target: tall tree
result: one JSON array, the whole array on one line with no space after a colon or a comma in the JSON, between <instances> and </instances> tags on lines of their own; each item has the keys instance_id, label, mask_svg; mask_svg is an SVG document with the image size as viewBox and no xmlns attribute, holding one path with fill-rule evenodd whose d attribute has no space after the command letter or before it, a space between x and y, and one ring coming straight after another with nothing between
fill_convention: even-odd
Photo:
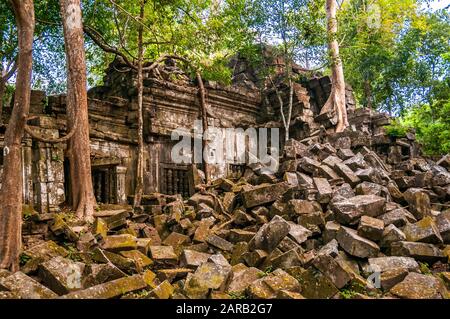
<instances>
[{"instance_id":1,"label":"tall tree","mask_svg":"<svg viewBox=\"0 0 450 319\"><path fill-rule=\"evenodd\" d=\"M297 27L298 21L301 17L302 11L306 4L305 0L251 0L249 4L248 16L251 29L255 30L255 36L260 43L261 51L261 55L258 59L263 63L262 67L270 70L267 75L269 80L268 89L274 91L277 99L280 110L280 115L285 131L285 140L289 140L289 131L291 123L295 76L292 70L292 65L297 55L301 52L302 46L302 38L299 27ZM264 49L267 44L272 46L271 54L275 57L267 56ZM287 104L284 98L286 93L279 89L283 85L287 90ZM282 83L279 83L280 77L282 71Z\"/></svg>"},{"instance_id":2,"label":"tall tree","mask_svg":"<svg viewBox=\"0 0 450 319\"><path fill-rule=\"evenodd\" d=\"M143 117L143 69L144 49L143 38L144 26L143 28L145 9L145 0L140 0L140 7L138 31L138 38L137 77L138 105L138 143L137 166L137 172L136 176L137 178L134 201L133 207L138 207L141 203L141 199L143 194L144 180L144 143L143 132L144 128Z\"/></svg>"},{"instance_id":3,"label":"tall tree","mask_svg":"<svg viewBox=\"0 0 450 319\"><path fill-rule=\"evenodd\" d=\"M68 155L70 163L70 169L73 207L76 212L77 217L86 221L90 221L93 219L94 207L96 203L92 185L90 151L87 95L86 66L84 44L84 36L80 0L60 0L60 7L63 26L67 65L67 126L70 131L73 127L75 131L69 142L68 149Z\"/></svg>"},{"instance_id":4,"label":"tall tree","mask_svg":"<svg viewBox=\"0 0 450 319\"><path fill-rule=\"evenodd\" d=\"M339 49L339 43L337 37L338 30L337 13L337 4L336 0L327 0L326 3L327 21L328 43L328 48L331 60L332 84L332 88L331 93L327 101L321 110L321 114L332 112L336 112L337 118L336 132L342 132L348 126L345 91L345 84L343 67Z\"/></svg>"},{"instance_id":5,"label":"tall tree","mask_svg":"<svg viewBox=\"0 0 450 319\"><path fill-rule=\"evenodd\" d=\"M32 51L35 20L34 15L34 7L33 0L12 0L11 4L13 8L16 19L19 49L18 56L18 72L16 80L16 88L12 113L5 135L4 146L4 162L0 200L1 205L0 212L0 268L10 269L14 271L18 270L20 249L21 249L22 197L22 165L21 142L24 132L24 128L29 111L32 67Z\"/></svg>"}]
</instances>

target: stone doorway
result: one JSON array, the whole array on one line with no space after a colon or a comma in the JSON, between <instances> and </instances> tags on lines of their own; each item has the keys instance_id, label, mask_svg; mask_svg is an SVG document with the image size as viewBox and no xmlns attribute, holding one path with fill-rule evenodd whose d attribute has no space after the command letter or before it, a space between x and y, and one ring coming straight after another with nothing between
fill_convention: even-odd
<instances>
[{"instance_id":1,"label":"stone doorway","mask_svg":"<svg viewBox=\"0 0 450 319\"><path fill-rule=\"evenodd\" d=\"M92 176L94 192L98 204L99 203L110 203L115 204L118 202L117 197L117 184L116 165L110 165L108 166L96 166L92 167Z\"/></svg>"}]
</instances>

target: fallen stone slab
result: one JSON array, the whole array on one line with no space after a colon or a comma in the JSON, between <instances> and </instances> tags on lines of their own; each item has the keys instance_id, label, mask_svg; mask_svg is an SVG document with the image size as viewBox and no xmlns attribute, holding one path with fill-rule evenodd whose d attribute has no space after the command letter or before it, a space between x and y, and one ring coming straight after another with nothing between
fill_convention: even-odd
<instances>
[{"instance_id":1,"label":"fallen stone slab","mask_svg":"<svg viewBox=\"0 0 450 319\"><path fill-rule=\"evenodd\" d=\"M313 233L308 229L307 228L289 221L289 226L290 228L288 234L297 244L301 244L305 242Z\"/></svg>"},{"instance_id":2,"label":"fallen stone slab","mask_svg":"<svg viewBox=\"0 0 450 319\"><path fill-rule=\"evenodd\" d=\"M136 237L129 234L123 234L119 235L114 235L106 236L104 239L104 243L102 244L102 248L109 251L114 252L116 252L126 250L133 250L137 249L137 244Z\"/></svg>"},{"instance_id":3,"label":"fallen stone slab","mask_svg":"<svg viewBox=\"0 0 450 319\"><path fill-rule=\"evenodd\" d=\"M421 189L417 188L410 188L402 194L409 205L409 209L415 218L419 220L425 217L430 215L431 206L430 201L428 194Z\"/></svg>"},{"instance_id":4,"label":"fallen stone slab","mask_svg":"<svg viewBox=\"0 0 450 319\"><path fill-rule=\"evenodd\" d=\"M402 227L409 223L415 223L417 220L410 212L403 208L398 208L387 212L379 217L379 218L383 220L383 221L386 227L392 224L396 226L397 227Z\"/></svg>"},{"instance_id":5,"label":"fallen stone slab","mask_svg":"<svg viewBox=\"0 0 450 319\"><path fill-rule=\"evenodd\" d=\"M291 226L286 220L279 216L274 216L272 220L268 223L263 225L258 231L250 243L250 247L256 249L260 249L264 250L268 252L272 252L278 245L285 236L287 236L291 229Z\"/></svg>"},{"instance_id":6,"label":"fallen stone slab","mask_svg":"<svg viewBox=\"0 0 450 319\"><path fill-rule=\"evenodd\" d=\"M428 216L413 224L408 224L401 229L406 236L406 240L413 242L422 242L427 243L440 244L444 242L441 236L438 228L434 220L431 216Z\"/></svg>"},{"instance_id":7,"label":"fallen stone slab","mask_svg":"<svg viewBox=\"0 0 450 319\"><path fill-rule=\"evenodd\" d=\"M304 271L297 277L301 287L301 293L305 298L312 299L329 299L336 295L339 291L329 279L318 270L311 266L308 270Z\"/></svg>"},{"instance_id":8,"label":"fallen stone slab","mask_svg":"<svg viewBox=\"0 0 450 319\"><path fill-rule=\"evenodd\" d=\"M358 235L356 230L347 227L341 226L337 233L336 238L340 246L348 253L353 256L362 258L373 257L377 257L380 250L379 246L375 243L369 240Z\"/></svg>"},{"instance_id":9,"label":"fallen stone slab","mask_svg":"<svg viewBox=\"0 0 450 319\"><path fill-rule=\"evenodd\" d=\"M206 253L195 251L196 250L184 249L180 257L180 264L185 267L196 268L207 261L211 255Z\"/></svg>"},{"instance_id":10,"label":"fallen stone slab","mask_svg":"<svg viewBox=\"0 0 450 319\"><path fill-rule=\"evenodd\" d=\"M394 242L402 241L406 241L406 235L399 229L393 224L388 225L383 231L382 238L380 244L383 247L388 247Z\"/></svg>"},{"instance_id":11,"label":"fallen stone slab","mask_svg":"<svg viewBox=\"0 0 450 319\"><path fill-rule=\"evenodd\" d=\"M399 283L403 281L408 274L409 273L407 269L401 268L393 268L395 269L391 269L384 272L380 275L380 281L381 287L384 291L388 291L394 286Z\"/></svg>"},{"instance_id":12,"label":"fallen stone slab","mask_svg":"<svg viewBox=\"0 0 450 319\"><path fill-rule=\"evenodd\" d=\"M138 271L142 271L145 268L153 264L153 261L141 252L138 250L131 250L127 251L121 251L120 254L121 255L126 258L133 260L138 270Z\"/></svg>"},{"instance_id":13,"label":"fallen stone slab","mask_svg":"<svg viewBox=\"0 0 450 319\"><path fill-rule=\"evenodd\" d=\"M32 278L23 273L19 271L11 275L6 277L0 278L0 290L6 290L12 293L19 298L24 299L49 299L59 297L56 293L41 284Z\"/></svg>"},{"instance_id":14,"label":"fallen stone slab","mask_svg":"<svg viewBox=\"0 0 450 319\"><path fill-rule=\"evenodd\" d=\"M321 165L321 163L311 158L307 157L304 157L300 159L299 164L298 166L305 172L312 174L313 173L319 169Z\"/></svg>"},{"instance_id":15,"label":"fallen stone slab","mask_svg":"<svg viewBox=\"0 0 450 319\"><path fill-rule=\"evenodd\" d=\"M63 257L67 257L69 253L66 249L58 245L53 241L49 240L39 244L35 245L30 248L26 249L23 253L24 256L29 257L27 263L22 267L21 271L27 274L33 272L37 271L39 264L40 264L53 258L59 256Z\"/></svg>"},{"instance_id":16,"label":"fallen stone slab","mask_svg":"<svg viewBox=\"0 0 450 319\"><path fill-rule=\"evenodd\" d=\"M241 193L244 206L247 208L251 208L257 206L267 204L275 201L281 197L290 187L287 183L283 182L277 184L265 185L259 186L253 189L248 191L244 191Z\"/></svg>"},{"instance_id":17,"label":"fallen stone slab","mask_svg":"<svg viewBox=\"0 0 450 319\"><path fill-rule=\"evenodd\" d=\"M110 299L118 297L130 292L138 291L147 287L147 284L142 275L133 275L133 276L121 278L98 285L82 290L72 292L68 294L61 296L60 299Z\"/></svg>"},{"instance_id":18,"label":"fallen stone slab","mask_svg":"<svg viewBox=\"0 0 450 319\"><path fill-rule=\"evenodd\" d=\"M352 269L343 259L338 257L336 258L329 254L326 254L322 252L317 255L313 262L314 267L321 271L338 289L345 287L356 275Z\"/></svg>"},{"instance_id":19,"label":"fallen stone slab","mask_svg":"<svg viewBox=\"0 0 450 319\"><path fill-rule=\"evenodd\" d=\"M408 299L442 299L442 286L439 280L432 276L415 273L409 273L404 280L393 287L390 291L393 294L401 298Z\"/></svg>"},{"instance_id":20,"label":"fallen stone slab","mask_svg":"<svg viewBox=\"0 0 450 319\"><path fill-rule=\"evenodd\" d=\"M232 252L233 248L234 247L232 243L221 237L214 234L211 234L206 240L207 243L221 250L225 251Z\"/></svg>"},{"instance_id":21,"label":"fallen stone slab","mask_svg":"<svg viewBox=\"0 0 450 319\"><path fill-rule=\"evenodd\" d=\"M317 201L320 203L328 203L332 197L333 191L331 187L326 178L322 178L314 177L313 179L315 187L316 187L317 191Z\"/></svg>"},{"instance_id":22,"label":"fallen stone slab","mask_svg":"<svg viewBox=\"0 0 450 319\"><path fill-rule=\"evenodd\" d=\"M442 251L434 245L430 244L417 242L399 241L391 244L390 251L391 255L412 257L413 258L420 261L431 262L435 262L440 260L444 261L447 259L444 255Z\"/></svg>"},{"instance_id":23,"label":"fallen stone slab","mask_svg":"<svg viewBox=\"0 0 450 319\"><path fill-rule=\"evenodd\" d=\"M357 230L359 235L373 241L378 241L382 238L384 227L384 223L382 220L378 219L368 216L362 216Z\"/></svg>"},{"instance_id":24,"label":"fallen stone slab","mask_svg":"<svg viewBox=\"0 0 450 319\"><path fill-rule=\"evenodd\" d=\"M121 278L126 276L126 274L118 268L111 263L105 264L93 264L86 266L88 275L84 277L82 284L83 288L87 288L101 284L110 281Z\"/></svg>"},{"instance_id":25,"label":"fallen stone slab","mask_svg":"<svg viewBox=\"0 0 450 319\"><path fill-rule=\"evenodd\" d=\"M161 283L161 284L156 287L150 292L149 296L153 297L157 299L167 299L171 298L174 293L175 289L170 283L169 281L165 280Z\"/></svg>"},{"instance_id":26,"label":"fallen stone slab","mask_svg":"<svg viewBox=\"0 0 450 319\"><path fill-rule=\"evenodd\" d=\"M210 290L219 290L223 291L231 272L231 268L218 265L211 262L206 262L199 266L196 271L192 274L188 274L184 286L183 291L189 298L198 299L206 298Z\"/></svg>"},{"instance_id":27,"label":"fallen stone slab","mask_svg":"<svg viewBox=\"0 0 450 319\"><path fill-rule=\"evenodd\" d=\"M406 269L409 271L419 271L419 265L414 258L409 257L391 256L386 257L368 258L368 264L370 268L374 271L385 272L394 269L401 268Z\"/></svg>"},{"instance_id":28,"label":"fallen stone slab","mask_svg":"<svg viewBox=\"0 0 450 319\"><path fill-rule=\"evenodd\" d=\"M358 221L360 217L364 215L372 217L376 217L383 214L385 212L385 208L386 200L382 197L377 196L373 195L359 195L354 197L337 202L333 202L330 206L333 211L336 215L337 221L346 224L350 224L354 223Z\"/></svg>"},{"instance_id":29,"label":"fallen stone slab","mask_svg":"<svg viewBox=\"0 0 450 319\"><path fill-rule=\"evenodd\" d=\"M450 211L444 211L446 212L441 212L435 219L438 230L441 236L444 243L446 244L450 244Z\"/></svg>"},{"instance_id":30,"label":"fallen stone slab","mask_svg":"<svg viewBox=\"0 0 450 319\"><path fill-rule=\"evenodd\" d=\"M66 294L70 292L82 289L83 275L85 264L78 262L73 262L72 260L59 256L43 263L39 267L39 276L44 284L53 291L59 295Z\"/></svg>"},{"instance_id":31,"label":"fallen stone slab","mask_svg":"<svg viewBox=\"0 0 450 319\"><path fill-rule=\"evenodd\" d=\"M281 269L277 269L272 273L256 281L250 285L247 289L247 293L250 298L261 299L272 299L276 297L281 290L285 290L299 293L301 288L298 281L293 277Z\"/></svg>"},{"instance_id":32,"label":"fallen stone slab","mask_svg":"<svg viewBox=\"0 0 450 319\"><path fill-rule=\"evenodd\" d=\"M178 259L178 256L176 255L172 246L150 246L149 249L150 254L150 258L157 263L172 264L176 263Z\"/></svg>"},{"instance_id":33,"label":"fallen stone slab","mask_svg":"<svg viewBox=\"0 0 450 319\"><path fill-rule=\"evenodd\" d=\"M252 283L261 278L261 270L253 267L250 267L233 273L232 278L227 288L227 292L231 294L240 295L244 294L245 291Z\"/></svg>"},{"instance_id":34,"label":"fallen stone slab","mask_svg":"<svg viewBox=\"0 0 450 319\"><path fill-rule=\"evenodd\" d=\"M354 187L355 186L361 181L357 175L346 165L342 163L336 163L334 167L338 175L344 179L344 181L348 183Z\"/></svg>"}]
</instances>

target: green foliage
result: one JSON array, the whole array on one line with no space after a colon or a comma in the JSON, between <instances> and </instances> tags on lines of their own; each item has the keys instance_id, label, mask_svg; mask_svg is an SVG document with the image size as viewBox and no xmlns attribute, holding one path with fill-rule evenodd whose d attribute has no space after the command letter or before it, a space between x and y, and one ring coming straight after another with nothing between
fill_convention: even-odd
<instances>
[{"instance_id":1,"label":"green foliage","mask_svg":"<svg viewBox=\"0 0 450 319\"><path fill-rule=\"evenodd\" d=\"M20 266L24 266L30 259L31 261L31 257L23 253L21 255L20 253L19 260L19 264Z\"/></svg>"},{"instance_id":2,"label":"green foliage","mask_svg":"<svg viewBox=\"0 0 450 319\"><path fill-rule=\"evenodd\" d=\"M428 264L426 263L419 262L419 264L420 270L422 274L426 274L428 275L432 274L432 273L430 269Z\"/></svg>"},{"instance_id":3,"label":"green foliage","mask_svg":"<svg viewBox=\"0 0 450 319\"><path fill-rule=\"evenodd\" d=\"M241 293L231 292L227 294L229 295L231 299L247 299L247 297L245 293Z\"/></svg>"},{"instance_id":4,"label":"green foliage","mask_svg":"<svg viewBox=\"0 0 450 319\"><path fill-rule=\"evenodd\" d=\"M414 107L407 111L403 117L403 120L406 126L414 127L415 128L418 141L423 144L425 153L431 155L440 155L450 153L450 98L447 102L435 103L432 108L428 105L422 105Z\"/></svg>"},{"instance_id":5,"label":"green foliage","mask_svg":"<svg viewBox=\"0 0 450 319\"><path fill-rule=\"evenodd\" d=\"M340 292L340 296L341 294L342 298L347 299L352 299L357 293L356 291L349 289L343 289Z\"/></svg>"},{"instance_id":6,"label":"green foliage","mask_svg":"<svg viewBox=\"0 0 450 319\"><path fill-rule=\"evenodd\" d=\"M394 119L391 123L391 124L385 127L386 132L389 136L398 138L405 137L408 132L408 131L410 128L404 125L400 120L401 119Z\"/></svg>"}]
</instances>

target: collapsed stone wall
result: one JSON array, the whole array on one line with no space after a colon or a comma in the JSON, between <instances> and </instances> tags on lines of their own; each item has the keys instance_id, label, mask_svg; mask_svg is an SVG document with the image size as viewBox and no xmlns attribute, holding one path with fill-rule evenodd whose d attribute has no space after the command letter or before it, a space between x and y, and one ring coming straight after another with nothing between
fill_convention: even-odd
<instances>
[{"instance_id":1,"label":"collapsed stone wall","mask_svg":"<svg viewBox=\"0 0 450 319\"><path fill-rule=\"evenodd\" d=\"M101 202L125 203L135 187L135 171L137 136L137 105L136 74L131 71L123 72L124 64L117 60L110 65L105 76L103 85L89 89L88 98L92 162L97 200ZM187 196L192 194L187 181L190 165L173 163L170 153L175 141L170 140L172 131L180 127L191 128L200 117L198 90L196 83L172 62L155 69L155 73L144 73L144 112L145 164L144 189L145 193L160 192L171 194L182 193ZM249 73L247 64L241 64L234 69L233 85L226 86L206 80L208 112L208 126L221 128L236 127L245 129L249 127L282 127L273 91L262 92L255 77L242 76ZM47 212L53 211L64 202L70 202L70 182L64 145L49 145L24 138L24 195L26 203L35 205L40 211ZM293 137L300 139L308 137L324 125L330 130L331 126L318 121L318 113L330 90L329 77L308 80L303 84L295 83L294 94L293 118L290 130ZM29 123L35 130L48 137L62 137L66 131L66 105L64 94L46 97L44 92L32 91L31 114L37 117ZM212 166L211 174L213 179L238 174L243 166L224 163ZM350 112L354 107L353 94L348 90L348 108ZM281 87L283 99L287 99L286 88ZM305 72L297 67L294 72Z\"/></svg>"}]
</instances>

